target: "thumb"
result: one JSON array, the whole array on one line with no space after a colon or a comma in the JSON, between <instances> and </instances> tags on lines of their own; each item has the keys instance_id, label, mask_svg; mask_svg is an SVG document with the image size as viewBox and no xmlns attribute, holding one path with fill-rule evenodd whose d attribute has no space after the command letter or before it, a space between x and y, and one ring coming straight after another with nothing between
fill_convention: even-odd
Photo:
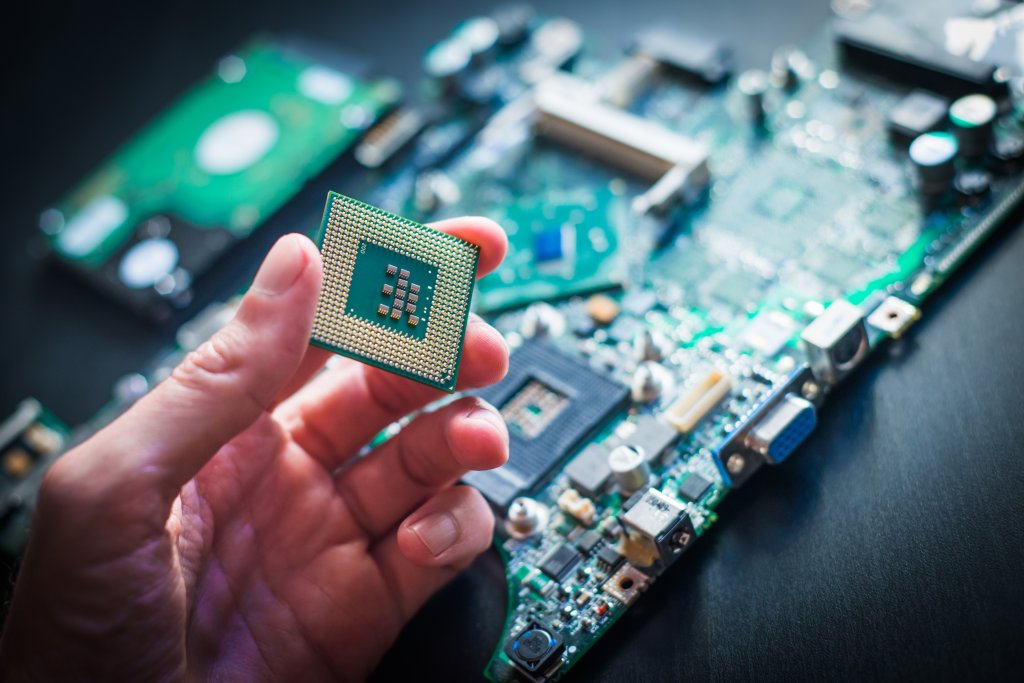
<instances>
[{"instance_id":1,"label":"thumb","mask_svg":"<svg viewBox=\"0 0 1024 683\"><path fill-rule=\"evenodd\" d=\"M81 448L89 452L79 461L78 474L114 489L127 484L158 492L167 505L221 446L254 422L266 410L297 369L307 348L321 282L321 258L315 246L304 235L292 234L279 239L262 264L234 319L197 349L188 355L169 377Z\"/></svg>"}]
</instances>

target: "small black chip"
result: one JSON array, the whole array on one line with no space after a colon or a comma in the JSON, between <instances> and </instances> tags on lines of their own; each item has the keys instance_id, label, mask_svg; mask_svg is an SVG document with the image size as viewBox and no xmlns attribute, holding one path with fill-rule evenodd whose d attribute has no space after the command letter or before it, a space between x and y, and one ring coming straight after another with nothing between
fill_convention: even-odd
<instances>
[{"instance_id":1,"label":"small black chip","mask_svg":"<svg viewBox=\"0 0 1024 683\"><path fill-rule=\"evenodd\" d=\"M605 546L597 553L598 562L602 568L609 572L615 569L623 560L623 556L614 548L610 546Z\"/></svg>"},{"instance_id":2,"label":"small black chip","mask_svg":"<svg viewBox=\"0 0 1024 683\"><path fill-rule=\"evenodd\" d=\"M576 540L576 545L579 550L586 555L591 555L595 548L602 540L601 536L598 532L587 530Z\"/></svg>"},{"instance_id":3,"label":"small black chip","mask_svg":"<svg viewBox=\"0 0 1024 683\"><path fill-rule=\"evenodd\" d=\"M920 135L940 128L945 121L949 105L949 101L925 90L914 90L906 96L890 111L888 119L888 129L894 141L908 143Z\"/></svg>"},{"instance_id":4,"label":"small black chip","mask_svg":"<svg viewBox=\"0 0 1024 683\"><path fill-rule=\"evenodd\" d=\"M704 496L713 484L696 473L690 473L683 482L679 485L679 495L690 502L695 502Z\"/></svg>"},{"instance_id":5,"label":"small black chip","mask_svg":"<svg viewBox=\"0 0 1024 683\"><path fill-rule=\"evenodd\" d=\"M543 573L556 580L561 580L575 565L580 560L580 555L573 548L561 543L548 552L540 563L539 567Z\"/></svg>"},{"instance_id":6,"label":"small black chip","mask_svg":"<svg viewBox=\"0 0 1024 683\"><path fill-rule=\"evenodd\" d=\"M591 498L597 498L603 491L612 475L611 469L608 463L608 450L603 446L591 443L565 467L565 471L573 488L585 496Z\"/></svg>"}]
</instances>

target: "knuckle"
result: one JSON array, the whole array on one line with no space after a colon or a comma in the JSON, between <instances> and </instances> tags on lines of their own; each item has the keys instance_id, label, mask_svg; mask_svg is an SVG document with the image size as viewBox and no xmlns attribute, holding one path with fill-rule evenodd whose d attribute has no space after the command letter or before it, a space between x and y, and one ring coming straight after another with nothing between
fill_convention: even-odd
<instances>
[{"instance_id":1,"label":"knuckle","mask_svg":"<svg viewBox=\"0 0 1024 683\"><path fill-rule=\"evenodd\" d=\"M188 385L200 384L212 376L222 375L230 372L236 368L238 363L237 336L233 326L228 326L188 354L184 360L173 371L172 376L175 380Z\"/></svg>"},{"instance_id":2,"label":"knuckle","mask_svg":"<svg viewBox=\"0 0 1024 683\"><path fill-rule=\"evenodd\" d=\"M47 471L40 485L38 496L41 503L65 500L73 490L72 483L76 477L72 474L73 460L76 456L76 451L71 451L54 462Z\"/></svg>"}]
</instances>

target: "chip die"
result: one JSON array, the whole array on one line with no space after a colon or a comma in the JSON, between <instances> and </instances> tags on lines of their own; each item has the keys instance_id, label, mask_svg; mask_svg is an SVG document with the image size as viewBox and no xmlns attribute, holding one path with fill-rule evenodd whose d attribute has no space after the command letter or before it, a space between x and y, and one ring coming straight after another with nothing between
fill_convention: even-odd
<instances>
[{"instance_id":1,"label":"chip die","mask_svg":"<svg viewBox=\"0 0 1024 683\"><path fill-rule=\"evenodd\" d=\"M450 392L454 392L480 249L474 244L332 192L328 196L318 242L324 259L323 280L310 342L331 351ZM406 291L417 292L415 303L406 301Z\"/></svg>"}]
</instances>

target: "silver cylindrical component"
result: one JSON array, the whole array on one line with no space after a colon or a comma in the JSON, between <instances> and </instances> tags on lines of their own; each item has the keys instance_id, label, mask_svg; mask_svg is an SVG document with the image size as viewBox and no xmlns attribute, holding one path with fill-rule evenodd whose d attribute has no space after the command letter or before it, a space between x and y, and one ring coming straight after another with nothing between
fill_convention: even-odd
<instances>
[{"instance_id":1,"label":"silver cylindrical component","mask_svg":"<svg viewBox=\"0 0 1024 683\"><path fill-rule=\"evenodd\" d=\"M459 39L447 39L436 44L429 49L423 59L423 66L428 76L435 79L447 88L453 87L456 79L469 67L472 55L469 45Z\"/></svg>"},{"instance_id":2,"label":"silver cylindrical component","mask_svg":"<svg viewBox=\"0 0 1024 683\"><path fill-rule=\"evenodd\" d=\"M515 538L520 539L536 534L546 527L548 520L548 512L546 508L535 500L527 497L518 497L510 503L505 523L506 531Z\"/></svg>"},{"instance_id":3,"label":"silver cylindrical component","mask_svg":"<svg viewBox=\"0 0 1024 683\"><path fill-rule=\"evenodd\" d=\"M478 62L492 54L498 42L499 36L499 26L493 18L487 17L474 17L464 21L455 28L452 37L464 43L469 48L471 61Z\"/></svg>"},{"instance_id":4,"label":"silver cylindrical component","mask_svg":"<svg viewBox=\"0 0 1024 683\"><path fill-rule=\"evenodd\" d=\"M788 92L793 90L798 86L800 81L797 65L801 59L807 58L793 46L784 46L775 50L771 59L771 82L775 87Z\"/></svg>"},{"instance_id":5,"label":"silver cylindrical component","mask_svg":"<svg viewBox=\"0 0 1024 683\"><path fill-rule=\"evenodd\" d=\"M633 342L634 357L639 361L658 361L662 360L670 354L672 349L671 342L662 334L645 329L635 335Z\"/></svg>"},{"instance_id":6,"label":"silver cylindrical component","mask_svg":"<svg viewBox=\"0 0 1024 683\"><path fill-rule=\"evenodd\" d=\"M563 333L566 325L564 316L556 309L545 303L539 302L530 305L524 312L520 324L520 331L525 338L544 337L550 336L557 337Z\"/></svg>"},{"instance_id":7,"label":"silver cylindrical component","mask_svg":"<svg viewBox=\"0 0 1024 683\"><path fill-rule=\"evenodd\" d=\"M634 373L631 384L631 394L634 401L640 403L650 403L657 400L666 393L672 382L671 376L664 367L654 361L645 361L639 365Z\"/></svg>"},{"instance_id":8,"label":"silver cylindrical component","mask_svg":"<svg viewBox=\"0 0 1024 683\"><path fill-rule=\"evenodd\" d=\"M765 111L764 98L769 86L769 77L764 71L757 69L750 69L739 75L737 82L737 88L742 96L746 115L751 122L759 124L765 120Z\"/></svg>"},{"instance_id":9,"label":"silver cylindrical component","mask_svg":"<svg viewBox=\"0 0 1024 683\"><path fill-rule=\"evenodd\" d=\"M621 445L612 450L608 457L608 464L621 490L630 494L644 487L650 479L650 469L643 454L636 447Z\"/></svg>"},{"instance_id":10,"label":"silver cylindrical component","mask_svg":"<svg viewBox=\"0 0 1024 683\"><path fill-rule=\"evenodd\" d=\"M959 144L960 153L967 158L978 158L984 156L989 150L993 134L993 126L998 110L996 103L991 97L983 94L971 94L958 99L950 105L949 116L952 128Z\"/></svg>"},{"instance_id":11,"label":"silver cylindrical component","mask_svg":"<svg viewBox=\"0 0 1024 683\"><path fill-rule=\"evenodd\" d=\"M949 190L955 174L954 161L958 152L958 141L953 135L943 132L931 132L918 136L911 144L909 150L910 159L913 165L916 186L923 195L937 195Z\"/></svg>"}]
</instances>

